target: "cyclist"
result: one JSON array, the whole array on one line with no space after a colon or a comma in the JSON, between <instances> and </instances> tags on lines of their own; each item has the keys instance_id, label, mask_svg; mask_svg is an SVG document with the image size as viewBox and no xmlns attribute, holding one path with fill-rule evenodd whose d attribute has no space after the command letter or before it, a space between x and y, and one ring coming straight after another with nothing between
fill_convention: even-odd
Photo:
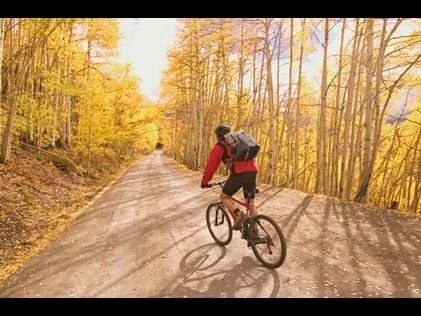
<instances>
[{"instance_id":1,"label":"cyclist","mask_svg":"<svg viewBox=\"0 0 421 316\"><path fill-rule=\"evenodd\" d=\"M257 211L254 202L256 185L256 181L258 170L257 166L254 160L240 161L232 161L233 155L229 146L224 139L224 135L232 131L228 125L221 124L216 127L215 132L217 138L217 142L214 146L211 151L202 176L201 185L202 189L208 187L209 182L218 168L222 161L229 170L229 176L220 195L221 202L227 209L235 214L235 220L232 228L238 231L246 219L246 215L237 208L231 197L242 188L243 190L244 197L247 201L247 192L250 192L250 215L253 216L257 215Z\"/></svg>"}]
</instances>

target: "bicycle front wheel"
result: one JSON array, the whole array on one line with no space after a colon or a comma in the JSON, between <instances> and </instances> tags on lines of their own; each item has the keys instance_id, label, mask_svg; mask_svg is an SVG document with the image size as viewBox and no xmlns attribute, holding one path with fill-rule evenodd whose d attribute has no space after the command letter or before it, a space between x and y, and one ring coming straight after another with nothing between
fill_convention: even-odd
<instances>
[{"instance_id":1,"label":"bicycle front wheel","mask_svg":"<svg viewBox=\"0 0 421 316\"><path fill-rule=\"evenodd\" d=\"M224 246L230 243L232 239L232 225L230 220L229 215L225 209L221 207L218 203L213 203L208 206L206 213L206 220L208 229L213 239L220 245Z\"/></svg>"},{"instance_id":2,"label":"bicycle front wheel","mask_svg":"<svg viewBox=\"0 0 421 316\"><path fill-rule=\"evenodd\" d=\"M272 269L280 267L283 263L286 257L286 240L280 227L273 218L263 214L259 214L254 217L251 224L256 228L253 231L254 235L250 242L253 252L256 257L263 265Z\"/></svg>"}]
</instances>

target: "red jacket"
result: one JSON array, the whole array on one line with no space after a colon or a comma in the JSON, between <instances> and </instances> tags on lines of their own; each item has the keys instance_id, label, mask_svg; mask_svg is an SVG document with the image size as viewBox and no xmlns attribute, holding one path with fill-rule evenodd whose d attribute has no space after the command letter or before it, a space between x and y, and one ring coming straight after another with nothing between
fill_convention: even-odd
<instances>
[{"instance_id":1,"label":"red jacket","mask_svg":"<svg viewBox=\"0 0 421 316\"><path fill-rule=\"evenodd\" d=\"M223 160L224 152L223 148L217 144L215 144L210 153L209 158L205 167L201 182L201 185L205 185L209 183L220 164ZM258 172L258 169L254 160L249 160L245 161L236 161L232 162L230 161L224 162L225 166L230 170L230 175L233 174L232 163L236 174L237 173L252 172ZM225 147L229 158L233 157L231 150L225 140L220 141Z\"/></svg>"}]
</instances>

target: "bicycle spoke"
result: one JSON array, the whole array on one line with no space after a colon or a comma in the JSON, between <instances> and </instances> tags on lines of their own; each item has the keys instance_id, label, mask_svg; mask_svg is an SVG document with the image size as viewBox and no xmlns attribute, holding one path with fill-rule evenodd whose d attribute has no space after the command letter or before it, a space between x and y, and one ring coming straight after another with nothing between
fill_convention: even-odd
<instances>
[{"instance_id":1,"label":"bicycle spoke","mask_svg":"<svg viewBox=\"0 0 421 316\"><path fill-rule=\"evenodd\" d=\"M213 239L219 244L224 246L231 242L232 238L232 233L231 224L228 213L220 206L216 202L208 206L206 213L206 220L208 229Z\"/></svg>"},{"instance_id":2,"label":"bicycle spoke","mask_svg":"<svg viewBox=\"0 0 421 316\"><path fill-rule=\"evenodd\" d=\"M286 253L286 243L282 232L278 224L273 219L265 215L261 214L256 216L254 220L257 224L258 237L254 239L253 238L249 239L251 244L252 249L257 259L264 265L270 268L276 268L282 265L285 259Z\"/></svg>"}]
</instances>

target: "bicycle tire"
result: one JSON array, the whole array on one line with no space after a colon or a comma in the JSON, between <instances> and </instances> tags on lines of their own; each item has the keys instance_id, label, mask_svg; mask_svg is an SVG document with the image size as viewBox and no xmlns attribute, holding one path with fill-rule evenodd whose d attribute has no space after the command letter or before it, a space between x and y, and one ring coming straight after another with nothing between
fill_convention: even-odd
<instances>
[{"instance_id":1,"label":"bicycle tire","mask_svg":"<svg viewBox=\"0 0 421 316\"><path fill-rule=\"evenodd\" d=\"M253 223L257 223L257 236L248 240L254 254L259 261L265 266L272 269L280 267L285 262L287 248L286 247L286 241L283 233L280 227L274 219L264 214L257 214L250 223L251 226Z\"/></svg>"},{"instance_id":2,"label":"bicycle tire","mask_svg":"<svg viewBox=\"0 0 421 316\"><path fill-rule=\"evenodd\" d=\"M224 246L230 243L232 239L233 235L232 229L232 225L229 214L228 215L227 211L216 203L213 203L208 206L206 213L206 221L208 229L212 237L217 244Z\"/></svg>"}]
</instances>

